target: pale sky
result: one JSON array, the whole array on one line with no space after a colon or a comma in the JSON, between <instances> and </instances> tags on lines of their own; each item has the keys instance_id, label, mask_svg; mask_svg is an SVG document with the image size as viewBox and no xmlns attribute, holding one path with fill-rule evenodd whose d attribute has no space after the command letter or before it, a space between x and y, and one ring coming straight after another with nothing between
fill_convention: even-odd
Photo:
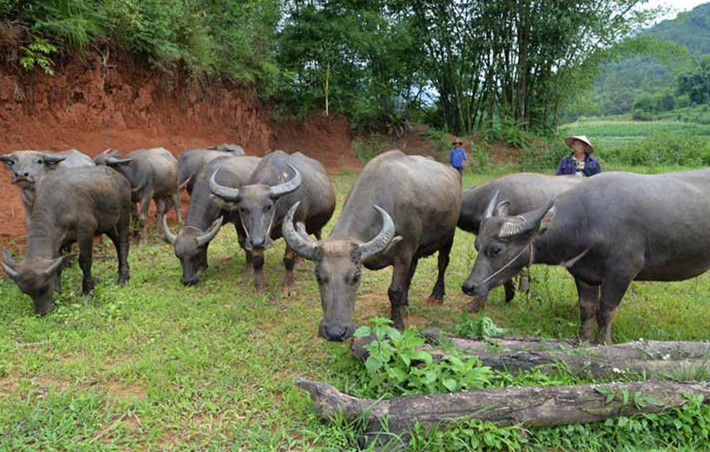
<instances>
[{"instance_id":1,"label":"pale sky","mask_svg":"<svg viewBox=\"0 0 710 452\"><path fill-rule=\"evenodd\" d=\"M669 12L661 17L661 20L674 18L679 12L686 11L694 8L696 6L708 2L708 0L651 0L642 6L644 8L661 6L670 8Z\"/></svg>"}]
</instances>

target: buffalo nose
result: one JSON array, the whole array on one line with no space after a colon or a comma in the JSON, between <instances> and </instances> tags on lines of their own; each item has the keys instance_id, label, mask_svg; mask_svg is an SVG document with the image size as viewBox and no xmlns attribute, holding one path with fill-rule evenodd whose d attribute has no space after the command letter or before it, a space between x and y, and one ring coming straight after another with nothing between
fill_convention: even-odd
<instances>
[{"instance_id":1,"label":"buffalo nose","mask_svg":"<svg viewBox=\"0 0 710 452\"><path fill-rule=\"evenodd\" d=\"M265 238L259 238L257 239L251 239L251 243L253 248L263 248L265 244Z\"/></svg>"},{"instance_id":2,"label":"buffalo nose","mask_svg":"<svg viewBox=\"0 0 710 452\"><path fill-rule=\"evenodd\" d=\"M181 283L186 286L191 286L197 284L197 283L199 280L196 276L195 277L187 278L181 278Z\"/></svg>"},{"instance_id":3,"label":"buffalo nose","mask_svg":"<svg viewBox=\"0 0 710 452\"><path fill-rule=\"evenodd\" d=\"M342 341L346 338L347 328L340 325L325 326L326 339L330 341Z\"/></svg>"},{"instance_id":4,"label":"buffalo nose","mask_svg":"<svg viewBox=\"0 0 710 452\"><path fill-rule=\"evenodd\" d=\"M472 296L473 296L475 288L475 286L466 283L462 285L462 291L466 294Z\"/></svg>"}]
</instances>

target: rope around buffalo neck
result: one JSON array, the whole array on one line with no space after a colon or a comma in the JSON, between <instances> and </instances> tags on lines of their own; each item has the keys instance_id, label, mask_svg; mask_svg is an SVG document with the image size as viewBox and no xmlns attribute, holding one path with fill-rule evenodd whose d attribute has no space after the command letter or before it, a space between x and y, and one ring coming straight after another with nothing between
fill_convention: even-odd
<instances>
[{"instance_id":1,"label":"rope around buffalo neck","mask_svg":"<svg viewBox=\"0 0 710 452\"><path fill-rule=\"evenodd\" d=\"M502 267L479 283L477 285L479 286L487 282L493 278L498 275L512 265L527 249L527 247L525 247L515 256L507 263ZM527 267L531 266L533 262L533 242L531 241L529 245L530 257L528 264L525 266Z\"/></svg>"}]
</instances>

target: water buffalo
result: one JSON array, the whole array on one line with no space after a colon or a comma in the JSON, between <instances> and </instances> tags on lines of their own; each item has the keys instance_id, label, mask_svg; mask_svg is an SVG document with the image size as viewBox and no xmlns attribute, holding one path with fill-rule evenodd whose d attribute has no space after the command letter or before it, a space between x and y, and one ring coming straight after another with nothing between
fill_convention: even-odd
<instances>
[{"instance_id":1,"label":"water buffalo","mask_svg":"<svg viewBox=\"0 0 710 452\"><path fill-rule=\"evenodd\" d=\"M17 283L21 291L32 297L36 315L43 315L52 310L53 291L60 288L60 275L64 258L59 251L75 242L79 243L79 263L83 273L82 292L87 296L95 286L91 274L93 238L99 234L106 234L114 243L118 257L119 284L126 284L129 279L128 257L130 226L130 185L128 180L113 170L103 167L83 167L70 169L60 169L47 176L36 198L28 238L26 259L17 263L7 251L3 251L3 267L10 278Z\"/></svg>"},{"instance_id":2,"label":"water buffalo","mask_svg":"<svg viewBox=\"0 0 710 452\"><path fill-rule=\"evenodd\" d=\"M178 184L181 188L185 187L188 194L192 195L193 189L196 182L196 177L207 163L215 159L226 155L239 156L244 155L244 149L237 145L224 144L204 149L200 148L191 149L181 154L178 158L178 167L179 171L178 178Z\"/></svg>"},{"instance_id":3,"label":"water buffalo","mask_svg":"<svg viewBox=\"0 0 710 452\"><path fill-rule=\"evenodd\" d=\"M218 183L232 187L240 187L245 184L259 163L260 159L255 157L239 156L232 157L223 155L207 163L195 179L195 187L191 197L184 228L176 236L171 232L164 216L163 221L164 240L173 245L176 255L180 261L183 271L181 282L185 285L192 285L198 283L198 273L207 268L207 252L210 241L214 238L222 225L226 223L234 224L240 245L244 250L246 238L237 210L219 207L210 192L208 185L209 178L219 168L217 179ZM251 265L251 252L247 250L247 265Z\"/></svg>"},{"instance_id":4,"label":"water buffalo","mask_svg":"<svg viewBox=\"0 0 710 452\"><path fill-rule=\"evenodd\" d=\"M508 201L498 206L499 214L515 215L530 211L543 206L550 200L555 198L584 180L584 178L572 176L555 176L532 173L517 173L500 177L476 186L471 187L463 192L461 200L461 211L458 222L458 227L463 230L474 234L478 234L481 222L485 219L485 210L493 197L497 195L499 199ZM515 296L515 286L512 279L504 283L506 302L510 302ZM485 306L486 297L479 297L466 306L469 311L476 312Z\"/></svg>"},{"instance_id":5,"label":"water buffalo","mask_svg":"<svg viewBox=\"0 0 710 452\"><path fill-rule=\"evenodd\" d=\"M319 335L329 340L343 340L351 336L355 328L352 319L361 273L361 266L374 270L393 265L393 272L388 294L391 305L391 316L396 328L404 327L401 310L408 302L408 290L419 259L438 251L438 276L429 301L441 302L445 293L444 279L460 209L461 185L458 172L452 168L430 159L419 156L408 156L399 151L389 151L377 157L367 164L347 198L341 214L327 239L316 242L309 239L300 224L297 231L292 224L300 206L293 205L283 225L283 234L288 244L298 255L316 262L315 272L321 297L324 316L319 326Z\"/></svg>"},{"instance_id":6,"label":"water buffalo","mask_svg":"<svg viewBox=\"0 0 710 452\"><path fill-rule=\"evenodd\" d=\"M151 199L156 203L156 217L158 228L162 227L163 217L171 207L174 207L178 223L182 223L180 207L180 196L177 183L178 171L178 162L169 151L163 148L137 149L121 159L119 150L108 150L95 158L96 165L108 165L122 174L130 181L132 189L133 219L137 218L142 234L142 240L147 240L147 216ZM141 205L139 214L136 206L137 202Z\"/></svg>"},{"instance_id":7,"label":"water buffalo","mask_svg":"<svg viewBox=\"0 0 710 452\"><path fill-rule=\"evenodd\" d=\"M58 168L72 168L86 166L94 166L92 159L88 156L74 149L61 152L39 151L17 151L0 156L0 160L5 164L11 177L11 182L22 189L21 195L25 213L26 228L30 228L30 220L36 194L46 175Z\"/></svg>"},{"instance_id":8,"label":"water buffalo","mask_svg":"<svg viewBox=\"0 0 710 452\"><path fill-rule=\"evenodd\" d=\"M659 281L685 280L705 272L710 266L710 229L707 222L710 217L710 169L653 175L642 175L626 173L609 173L596 176L559 196L555 202L518 216L493 216L483 221L477 240L478 255L471 273L461 289L469 295L484 295L528 265L535 263L565 266L575 279L581 312L580 339L592 340L595 317L598 326L597 339L608 343L611 339L611 322L619 304L632 280ZM488 212L495 212L492 202Z\"/></svg>"},{"instance_id":9,"label":"water buffalo","mask_svg":"<svg viewBox=\"0 0 710 452\"><path fill-rule=\"evenodd\" d=\"M305 223L306 232L320 238L321 230L332 216L335 206L334 187L325 169L319 162L300 153L288 154L282 151L276 151L262 158L246 185L236 188L222 185L216 180L217 172L210 178L209 187L212 193L229 203L238 204L240 220L245 230L246 236L245 249L250 250L254 256L252 262L255 280L255 290L260 293L266 287L263 271L263 252L272 245L273 241L281 237L281 225L289 208L297 202L301 203L301 208L296 216L297 220ZM293 269L296 257L292 249L287 246L283 261L286 271L284 286L289 287L293 285Z\"/></svg>"}]
</instances>

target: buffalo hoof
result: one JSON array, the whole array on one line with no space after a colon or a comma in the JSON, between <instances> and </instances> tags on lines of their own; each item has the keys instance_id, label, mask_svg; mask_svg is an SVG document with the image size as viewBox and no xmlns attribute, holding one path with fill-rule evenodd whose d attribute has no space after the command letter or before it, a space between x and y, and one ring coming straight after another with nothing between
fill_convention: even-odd
<instances>
[{"instance_id":1,"label":"buffalo hoof","mask_svg":"<svg viewBox=\"0 0 710 452\"><path fill-rule=\"evenodd\" d=\"M486 300L479 297L474 297L470 302L465 305L465 311L471 313L477 313L486 306L485 305Z\"/></svg>"},{"instance_id":2,"label":"buffalo hoof","mask_svg":"<svg viewBox=\"0 0 710 452\"><path fill-rule=\"evenodd\" d=\"M128 276L121 276L120 278L119 276L118 284L121 286L125 286L129 283L130 277Z\"/></svg>"},{"instance_id":3,"label":"buffalo hoof","mask_svg":"<svg viewBox=\"0 0 710 452\"><path fill-rule=\"evenodd\" d=\"M426 299L427 304L434 306L441 306L443 303L444 302L443 298L441 298L431 297L431 296Z\"/></svg>"}]
</instances>

